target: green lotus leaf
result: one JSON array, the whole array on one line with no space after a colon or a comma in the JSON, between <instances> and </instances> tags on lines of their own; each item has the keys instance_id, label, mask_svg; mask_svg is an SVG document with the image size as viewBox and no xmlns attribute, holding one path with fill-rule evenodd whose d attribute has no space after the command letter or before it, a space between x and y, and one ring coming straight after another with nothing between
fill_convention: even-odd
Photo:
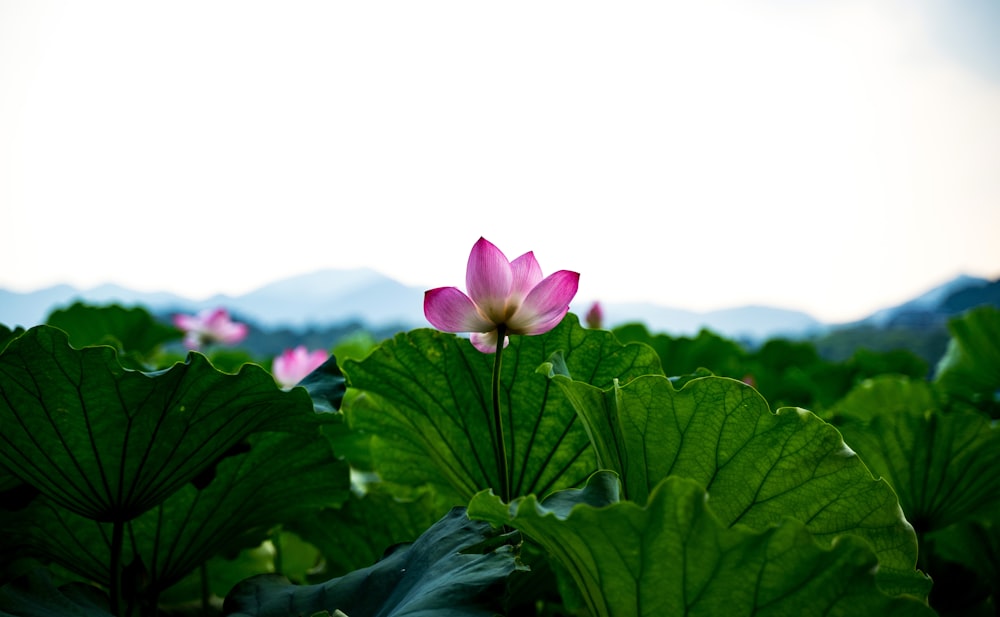
<instances>
[{"instance_id":1,"label":"green lotus leaf","mask_svg":"<svg viewBox=\"0 0 1000 617\"><path fill-rule=\"evenodd\" d=\"M400 334L381 345L362 361L347 360L342 367L350 387L361 391L361 395L345 399L344 410L352 430L371 435L371 450L377 472L388 482L412 486L431 484L463 504L480 489L498 485L492 438L491 380L493 356L476 351L466 338L425 329ZM624 383L647 373L662 374L656 353L644 344L621 345L610 332L583 329L574 315L569 315L557 328L540 336L513 336L503 356L500 397L514 494L544 494L559 488L581 485L596 468L589 441L572 407L536 369L555 352L559 351L568 367L596 386L609 386L615 378Z\"/></svg>"},{"instance_id":2,"label":"green lotus leaf","mask_svg":"<svg viewBox=\"0 0 1000 617\"><path fill-rule=\"evenodd\" d=\"M995 592L1000 590L1000 526L994 521L989 523L973 522L954 525L934 535L935 546L943 558L962 563L977 572L983 579L992 583Z\"/></svg>"},{"instance_id":3,"label":"green lotus leaf","mask_svg":"<svg viewBox=\"0 0 1000 617\"><path fill-rule=\"evenodd\" d=\"M946 391L960 397L975 401L984 397L992 400L995 392L1000 389L1000 343L1000 310L990 305L973 309L960 317L949 321L948 326L952 336L945 354L938 363L934 380Z\"/></svg>"},{"instance_id":4,"label":"green lotus leaf","mask_svg":"<svg viewBox=\"0 0 1000 617\"><path fill-rule=\"evenodd\" d=\"M12 329L0 323L0 351L1 353L8 343L15 338L23 334L26 331L21 327L17 327Z\"/></svg>"},{"instance_id":5,"label":"green lotus leaf","mask_svg":"<svg viewBox=\"0 0 1000 617\"><path fill-rule=\"evenodd\" d=\"M304 387L314 402L314 408L317 413L331 413L338 412L346 392L346 381L338 365L336 357L331 355L325 362L301 380L297 385Z\"/></svg>"},{"instance_id":6,"label":"green lotus leaf","mask_svg":"<svg viewBox=\"0 0 1000 617\"><path fill-rule=\"evenodd\" d=\"M179 581L214 555L260 544L272 526L322 508L341 505L349 496L349 474L347 464L335 457L327 441L309 435L278 433L258 433L250 436L247 449L221 459L210 478L197 478L195 483L188 483L152 509L126 524L124 553L143 573L143 594L154 600L159 593ZM28 537L34 550L84 578L109 585L112 529L110 523L99 523L69 512L47 501L34 504L22 513L18 534Z\"/></svg>"},{"instance_id":7,"label":"green lotus leaf","mask_svg":"<svg viewBox=\"0 0 1000 617\"><path fill-rule=\"evenodd\" d=\"M415 540L440 518L440 513L449 511L450 507L442 508L435 503L435 494L425 490L415 501L401 501L376 484L362 496L354 495L339 508L328 508L297 517L285 526L319 548L325 559L327 576L338 576L374 563L382 554L386 547Z\"/></svg>"},{"instance_id":8,"label":"green lotus leaf","mask_svg":"<svg viewBox=\"0 0 1000 617\"><path fill-rule=\"evenodd\" d=\"M881 475L894 488L906 517L920 533L943 529L952 524L994 514L1000 505L1000 432L986 415L968 409L944 413L928 405L928 384L886 376L864 382L848 395L843 403L847 420L839 427L845 439L875 473Z\"/></svg>"},{"instance_id":9,"label":"green lotus leaf","mask_svg":"<svg viewBox=\"0 0 1000 617\"><path fill-rule=\"evenodd\" d=\"M501 585L517 567L511 547L506 545L485 552L473 550L475 546L490 542L495 533L486 522L469 520L464 508L455 508L426 531L412 544L396 547L373 565L318 585L292 585L284 578L272 575L263 575L246 580L233 589L225 600L223 614L232 617L281 617L339 611L347 615L378 615L382 617L398 617L434 615L440 617L492 617L500 611Z\"/></svg>"},{"instance_id":10,"label":"green lotus leaf","mask_svg":"<svg viewBox=\"0 0 1000 617\"><path fill-rule=\"evenodd\" d=\"M11 342L0 355L0 440L0 463L64 508L97 521L128 520L158 505L222 456L226 451L254 432L268 430L316 433L317 422L328 414L315 414L308 395L302 388L285 393L278 388L271 375L256 365L245 365L236 376L219 372L201 354L190 353L186 362L152 374L123 369L111 347L88 347L78 350L69 346L65 332L48 326L37 326Z\"/></svg>"},{"instance_id":11,"label":"green lotus leaf","mask_svg":"<svg viewBox=\"0 0 1000 617\"><path fill-rule=\"evenodd\" d=\"M217 598L222 598L237 584L247 578L263 573L275 571L275 548L272 539L271 543L264 542L254 547L241 550L234 554L229 552L212 557L196 570L174 585L163 591L159 597L159 605L166 614L182 606L191 607L196 599L203 601L206 593Z\"/></svg>"},{"instance_id":12,"label":"green lotus leaf","mask_svg":"<svg viewBox=\"0 0 1000 617\"><path fill-rule=\"evenodd\" d=\"M97 306L77 302L68 307L54 311L47 317L46 324L67 332L71 346L78 348L97 345L109 345L121 351L127 351L147 355L166 342L180 338L180 332L175 328L156 321L146 308L139 307L126 308L119 305Z\"/></svg>"},{"instance_id":13,"label":"green lotus leaf","mask_svg":"<svg viewBox=\"0 0 1000 617\"><path fill-rule=\"evenodd\" d=\"M705 616L730 615L782 616L929 616L934 614L925 603L907 596L889 597L879 590L874 577L879 561L863 539L846 535L833 544L816 542L804 524L788 517L758 532L741 525L729 526L712 512L713 499L693 481L675 476L663 479L652 488L645 506L626 501L614 503L607 472L599 472L585 489L551 507L531 494L506 504L486 491L479 494L469 504L469 516L520 530L550 552L572 576L592 617L659 617L663 615ZM587 502L610 502L597 508Z\"/></svg>"},{"instance_id":14,"label":"green lotus leaf","mask_svg":"<svg viewBox=\"0 0 1000 617\"><path fill-rule=\"evenodd\" d=\"M645 376L626 384L603 389L558 374L553 377L578 411L594 442L601 468L617 472L622 477L624 497L641 505L664 477L677 476L691 479L711 493L713 510L726 525L742 524L761 531L789 516L801 520L818 540L829 545L850 532L869 542L879 557L885 588L900 592L926 593L926 579L915 571L917 548L915 533L902 515L897 498L888 484L875 478L857 455L846 446L838 430L806 410L785 407L773 413L758 392L739 381L722 377L705 377L691 380L678 390L663 376Z\"/></svg>"},{"instance_id":15,"label":"green lotus leaf","mask_svg":"<svg viewBox=\"0 0 1000 617\"><path fill-rule=\"evenodd\" d=\"M943 615L992 616L996 614L996 601L1000 596L1000 525L994 520L986 523L977 521L956 524L924 537L923 543L930 547L929 555L931 563L929 570L935 577L935 585L930 599L932 605Z\"/></svg>"},{"instance_id":16,"label":"green lotus leaf","mask_svg":"<svg viewBox=\"0 0 1000 617\"><path fill-rule=\"evenodd\" d=\"M904 413L919 415L939 408L940 404L931 385L924 381L917 381L905 376L888 374L865 380L854 387L839 401L830 410L838 422L867 422L880 415Z\"/></svg>"},{"instance_id":17,"label":"green lotus leaf","mask_svg":"<svg viewBox=\"0 0 1000 617\"><path fill-rule=\"evenodd\" d=\"M634 323L615 327L613 332L622 343L639 342L650 345L659 355L665 373L672 375L685 375L703 368L707 369L718 375L739 378L746 374L748 353L736 342L722 337L706 329L701 329L695 337L672 336L660 333L651 334L645 325Z\"/></svg>"},{"instance_id":18,"label":"green lotus leaf","mask_svg":"<svg viewBox=\"0 0 1000 617\"><path fill-rule=\"evenodd\" d=\"M24 483L19 477L11 473L3 467L0 467L0 496L7 491L15 489L23 485Z\"/></svg>"}]
</instances>

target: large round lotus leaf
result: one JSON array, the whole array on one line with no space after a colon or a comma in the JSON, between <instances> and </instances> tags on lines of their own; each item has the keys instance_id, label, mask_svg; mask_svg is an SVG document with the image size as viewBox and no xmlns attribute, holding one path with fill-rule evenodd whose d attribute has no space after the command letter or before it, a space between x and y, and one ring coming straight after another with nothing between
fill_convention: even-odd
<instances>
[{"instance_id":1,"label":"large round lotus leaf","mask_svg":"<svg viewBox=\"0 0 1000 617\"><path fill-rule=\"evenodd\" d=\"M11 341L0 357L0 464L64 508L97 521L129 520L160 503L250 434L261 431L311 431L325 414L316 414L307 392L300 388L286 393L278 388L271 375L256 365L245 365L236 375L218 372L202 354L190 353L186 362L152 374L122 368L112 348L103 346L74 349L68 344L65 332L48 326L38 326Z\"/></svg>"}]
</instances>

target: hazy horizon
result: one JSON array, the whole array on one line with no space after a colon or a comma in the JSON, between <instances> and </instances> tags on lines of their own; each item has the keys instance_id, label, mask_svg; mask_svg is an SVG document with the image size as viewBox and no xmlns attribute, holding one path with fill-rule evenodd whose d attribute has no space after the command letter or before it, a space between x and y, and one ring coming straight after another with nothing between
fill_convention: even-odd
<instances>
[{"instance_id":1,"label":"hazy horizon","mask_svg":"<svg viewBox=\"0 0 1000 617\"><path fill-rule=\"evenodd\" d=\"M302 284L303 280L337 274L364 274L365 278L359 278L354 281L346 279L339 281L339 288L349 291L355 283L359 283L364 290L371 281L366 275L385 278L419 292L423 289L419 286L410 286L372 268L343 269L339 268L325 268L273 280L240 294L225 294L217 293L204 296L192 296L160 289L145 290L112 282L107 282L91 286L79 287L64 283L32 290L22 291L0 287L0 291L28 294L41 293L64 286L68 286L83 297L98 291L95 297L102 297L118 289L126 290L128 296L168 295L196 305L229 299L238 300L264 290L271 291L270 287L285 285L290 282ZM671 312L686 313L692 316L751 310L758 308L780 312L799 313L814 320L819 324L831 326L851 323L905 303L955 282L958 278L971 276L962 274L931 286L897 302L877 307L856 319L837 321L829 321L805 311L781 305L762 303L727 305L698 310L683 306L641 301L615 301L578 295L571 304L571 311L582 319L594 302L600 302L607 308L612 306L611 317L618 323L642 319L642 315L630 316L621 312L638 308L645 312L655 308ZM417 316L422 309L418 298L406 312ZM299 315L292 320L297 323L311 321L306 315ZM970 277L992 282L1000 278ZM659 327L668 329L669 322L662 322ZM215 305L232 309L224 303ZM324 296L323 292L309 295ZM274 321L270 316L264 321ZM42 323L40 314L37 323ZM331 320L335 321L339 318L334 316Z\"/></svg>"}]
</instances>

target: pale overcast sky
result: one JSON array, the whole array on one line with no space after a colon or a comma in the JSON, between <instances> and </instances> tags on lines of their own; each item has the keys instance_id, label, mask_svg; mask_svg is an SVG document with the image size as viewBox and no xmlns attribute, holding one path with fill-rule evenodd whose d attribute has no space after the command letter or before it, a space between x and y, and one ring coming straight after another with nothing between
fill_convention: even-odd
<instances>
[{"instance_id":1,"label":"pale overcast sky","mask_svg":"<svg viewBox=\"0 0 1000 617\"><path fill-rule=\"evenodd\" d=\"M847 321L903 300L961 273L1000 277L1000 7L994 0L737 0L624 2L421 0L338 2L0 0L0 288L24 292L63 282L86 288L106 282L203 298L216 292L239 294L284 277L325 268L370 267L413 286L462 285L469 248L483 235L512 257L533 249L545 272L569 268L581 272L581 300L648 301L695 311L758 303L803 310L824 321Z\"/></svg>"}]
</instances>

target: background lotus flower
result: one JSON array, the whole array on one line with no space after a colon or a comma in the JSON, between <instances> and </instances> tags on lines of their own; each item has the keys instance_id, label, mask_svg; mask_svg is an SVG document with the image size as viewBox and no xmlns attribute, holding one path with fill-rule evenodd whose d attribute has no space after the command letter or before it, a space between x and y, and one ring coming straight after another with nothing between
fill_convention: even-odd
<instances>
[{"instance_id":1,"label":"background lotus flower","mask_svg":"<svg viewBox=\"0 0 1000 617\"><path fill-rule=\"evenodd\" d=\"M586 314L585 319L588 326L593 329L600 329L603 324L603 311L600 303L595 301Z\"/></svg>"},{"instance_id":2,"label":"background lotus flower","mask_svg":"<svg viewBox=\"0 0 1000 617\"><path fill-rule=\"evenodd\" d=\"M285 389L293 387L306 376L325 362L329 357L329 353L321 349L310 351L304 346L300 345L294 348L285 350L278 356L274 358L272 365L272 373L278 383Z\"/></svg>"},{"instance_id":3,"label":"background lotus flower","mask_svg":"<svg viewBox=\"0 0 1000 617\"><path fill-rule=\"evenodd\" d=\"M223 308L201 310L197 315L176 314L172 317L174 325L185 332L184 343L189 349L198 350L204 345L214 342L226 344L235 344L240 342L248 335L248 328L246 324L232 321L227 311Z\"/></svg>"},{"instance_id":4,"label":"background lotus flower","mask_svg":"<svg viewBox=\"0 0 1000 617\"><path fill-rule=\"evenodd\" d=\"M543 278L541 268L531 251L511 261L494 245L481 237L470 253L466 277L467 295L456 287L442 287L425 291L424 308L425 316L434 327L445 332L469 332L471 341L476 348L485 353L495 353L499 339L498 328L502 326L506 334L538 335L547 332L559 324L569 309L569 303L577 292L579 276L576 272L562 270ZM505 336L503 344L509 342Z\"/></svg>"}]
</instances>

